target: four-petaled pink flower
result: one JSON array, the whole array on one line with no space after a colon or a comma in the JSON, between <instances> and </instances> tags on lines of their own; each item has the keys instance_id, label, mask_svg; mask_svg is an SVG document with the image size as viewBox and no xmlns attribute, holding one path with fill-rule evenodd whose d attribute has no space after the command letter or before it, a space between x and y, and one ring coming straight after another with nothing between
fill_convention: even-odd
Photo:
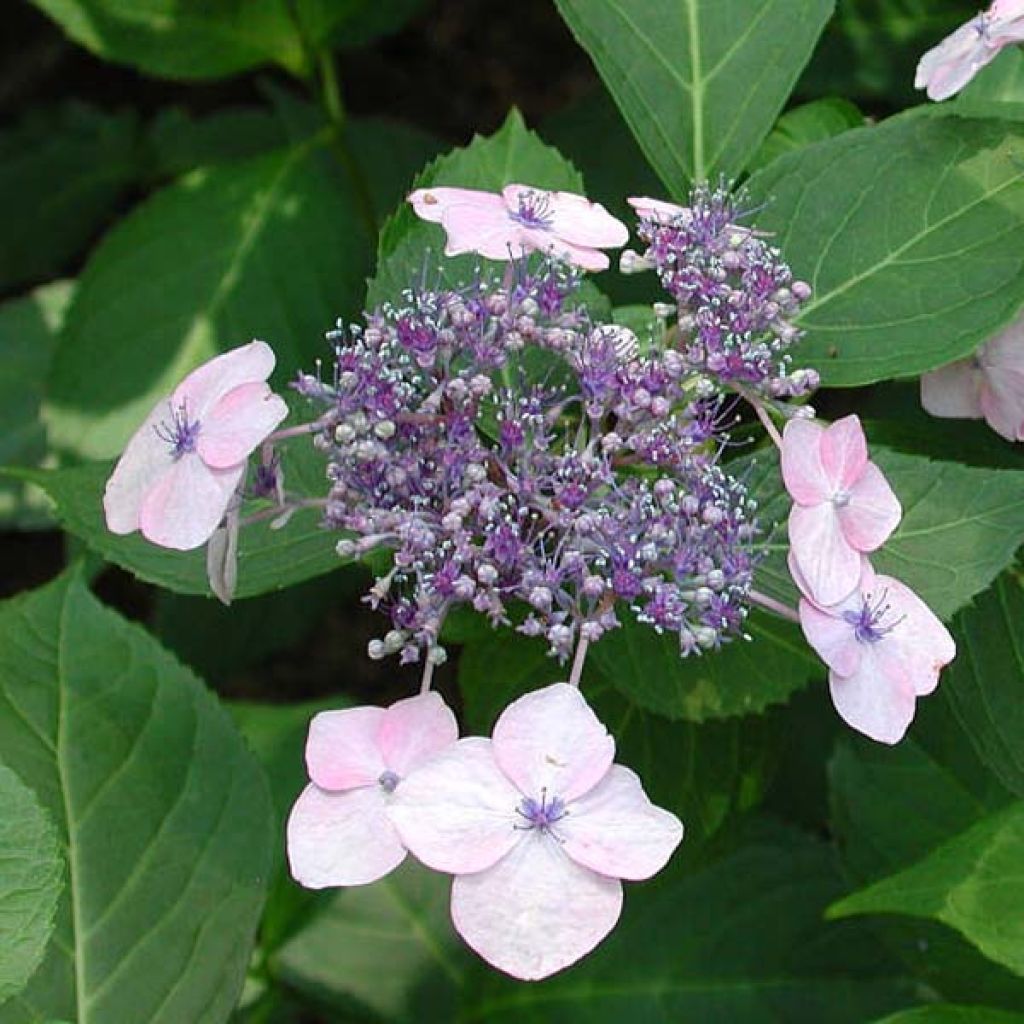
<instances>
[{"instance_id":1,"label":"four-petaled pink flower","mask_svg":"<svg viewBox=\"0 0 1024 1024\"><path fill-rule=\"evenodd\" d=\"M981 346L972 358L953 363L923 375L921 379L921 401L925 410L936 417L951 418L984 419L992 429L1010 441L1024 440L1024 316Z\"/></svg>"},{"instance_id":2,"label":"four-petaled pink flower","mask_svg":"<svg viewBox=\"0 0 1024 1024\"><path fill-rule=\"evenodd\" d=\"M149 541L165 547L188 551L205 543L219 526L244 476L248 457L288 414L287 405L265 383L276 363L272 349L262 341L255 341L209 360L185 377L169 398L161 399L129 442L105 488L104 504L107 526L114 533L125 534L140 530Z\"/></svg>"},{"instance_id":3,"label":"four-petaled pink flower","mask_svg":"<svg viewBox=\"0 0 1024 1024\"><path fill-rule=\"evenodd\" d=\"M979 71L993 60L1005 46L1024 41L1024 2L1020 0L995 0L988 10L977 15L944 39L921 58L916 71L915 88L927 90L928 97L935 101L941 101L955 94L965 87Z\"/></svg>"},{"instance_id":4,"label":"four-petaled pink flower","mask_svg":"<svg viewBox=\"0 0 1024 1024\"><path fill-rule=\"evenodd\" d=\"M897 526L902 515L900 503L879 468L869 460L864 434L858 416L850 415L826 427L818 423L801 419L790 420L784 431L781 458L782 475L787 490L794 501L788 523L792 555L813 600L822 605L833 605L847 596L857 586L861 570L861 553L873 551L882 545Z\"/></svg>"},{"instance_id":5,"label":"four-petaled pink flower","mask_svg":"<svg viewBox=\"0 0 1024 1024\"><path fill-rule=\"evenodd\" d=\"M387 709L369 706L320 713L311 721L306 748L307 769L311 781L296 801L287 823L287 850L292 876L308 888L363 885L385 876L403 861L407 851L387 816L388 804L427 759L455 743L459 735L455 717L438 694L431 692L396 702Z\"/></svg>"},{"instance_id":6,"label":"four-petaled pink flower","mask_svg":"<svg viewBox=\"0 0 1024 1024\"><path fill-rule=\"evenodd\" d=\"M466 942L489 963L519 979L540 979L566 967L593 949L615 925L623 903L620 879L643 880L660 871L680 841L684 828L674 815L651 804L634 772L613 763L614 742L576 688L560 682L519 698L501 713L491 738L465 738L424 765L396 792L389 813L408 849L429 867L454 874L451 904L453 923Z\"/></svg>"},{"instance_id":7,"label":"four-petaled pink flower","mask_svg":"<svg viewBox=\"0 0 1024 1024\"><path fill-rule=\"evenodd\" d=\"M914 716L916 698L931 693L937 685L940 669L955 658L955 642L945 626L913 591L895 578L875 574L866 558L862 559L862 576L855 591L834 606L822 607L802 596L799 605L799 619L805 637L829 668L830 693L836 710L848 725L877 741L893 745L902 739ZM790 566L795 580L801 584L799 569Z\"/></svg>"},{"instance_id":8,"label":"four-petaled pink flower","mask_svg":"<svg viewBox=\"0 0 1024 1024\"><path fill-rule=\"evenodd\" d=\"M499 193L441 186L416 190L407 197L418 216L425 220L441 224L447 235L446 256L472 252L496 260L506 260L535 251L546 252L584 269L598 271L609 267L609 258L599 249L623 246L628 240L628 229L602 206L576 194L558 191L550 192L519 184L509 184Z\"/></svg>"}]
</instances>

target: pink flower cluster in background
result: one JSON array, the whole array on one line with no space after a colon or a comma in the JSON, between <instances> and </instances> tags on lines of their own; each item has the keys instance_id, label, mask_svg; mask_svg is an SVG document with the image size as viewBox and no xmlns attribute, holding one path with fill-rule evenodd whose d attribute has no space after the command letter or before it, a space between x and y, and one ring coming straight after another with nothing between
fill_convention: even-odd
<instances>
[{"instance_id":1,"label":"pink flower cluster in background","mask_svg":"<svg viewBox=\"0 0 1024 1024\"><path fill-rule=\"evenodd\" d=\"M534 981L567 967L592 950L615 926L622 907L622 880L649 879L663 867L683 837L678 817L651 804L634 772L613 763L615 743L576 687L558 682L515 700L498 718L491 738L458 738L454 717L438 695L429 693L398 702L387 709L364 707L318 714L310 726L306 757L311 781L294 806L287 827L289 861L294 878L309 887L361 885L381 878L403 861L407 850L428 867L452 875L451 913L456 930L485 961L517 978Z\"/></svg>"},{"instance_id":2,"label":"pink flower cluster in background","mask_svg":"<svg viewBox=\"0 0 1024 1024\"><path fill-rule=\"evenodd\" d=\"M788 521L791 574L801 593L799 622L808 641L828 667L831 696L837 712L851 727L880 742L895 744L903 737L914 715L916 698L934 691L941 668L953 659L956 647L949 632L919 597L897 579L875 574L866 555L879 549L899 524L903 510L881 471L869 458L863 430L857 416L848 416L828 426L808 420L792 420L783 431L781 458L783 481L794 503Z\"/></svg>"}]
</instances>

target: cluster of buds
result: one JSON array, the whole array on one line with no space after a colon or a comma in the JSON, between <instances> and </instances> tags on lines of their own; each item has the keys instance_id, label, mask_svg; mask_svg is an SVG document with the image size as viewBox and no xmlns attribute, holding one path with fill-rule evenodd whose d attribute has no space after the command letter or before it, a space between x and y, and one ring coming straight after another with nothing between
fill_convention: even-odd
<instances>
[{"instance_id":1,"label":"cluster of buds","mask_svg":"<svg viewBox=\"0 0 1024 1024\"><path fill-rule=\"evenodd\" d=\"M368 600L389 612L392 629L369 647L374 658L399 652L403 661L444 659L438 640L444 617L455 604L468 604L497 624L515 621L520 632L545 638L552 654L565 660L581 640L591 643L617 624L616 603L629 608L641 622L677 634L682 655L716 647L741 628L753 566L754 508L742 482L730 477L717 458L726 440L727 400L663 338L642 350L634 334L623 326L594 324L578 299L579 275L563 264L540 258L534 265L515 260L501 278L481 274L463 288L406 293L402 306L387 306L331 334L336 361L330 382L302 376L295 387L324 409L317 444L327 453L330 488L325 514L326 525L346 531L338 554L356 558L381 547L392 551L391 569L375 583Z\"/></svg>"}]
</instances>

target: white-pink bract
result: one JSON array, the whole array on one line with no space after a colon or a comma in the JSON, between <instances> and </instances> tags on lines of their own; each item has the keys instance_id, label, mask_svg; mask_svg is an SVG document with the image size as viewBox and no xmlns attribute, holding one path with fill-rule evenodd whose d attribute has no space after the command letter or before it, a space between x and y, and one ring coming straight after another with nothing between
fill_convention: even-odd
<instances>
[{"instance_id":1,"label":"white-pink bract","mask_svg":"<svg viewBox=\"0 0 1024 1024\"><path fill-rule=\"evenodd\" d=\"M829 668L830 693L836 710L848 725L880 743L895 744L902 739L914 716L917 697L934 692L941 669L955 658L955 642L947 629L922 600L908 587L892 577L875 574L866 557L862 559L862 576L855 591L836 605L822 608L803 596L799 604L799 617L804 636ZM794 578L801 585L799 570L791 566Z\"/></svg>"},{"instance_id":2,"label":"white-pink bract","mask_svg":"<svg viewBox=\"0 0 1024 1024\"><path fill-rule=\"evenodd\" d=\"M650 803L636 774L613 762L615 743L575 687L558 683L516 699L499 717L491 738L465 738L423 767L396 792L389 814L410 851L428 866L455 875L451 900L452 919L460 935L488 963L517 978L534 981L567 967L592 950L616 925L622 905L621 879L647 879L663 867L682 838L683 826L676 816Z\"/></svg>"},{"instance_id":3,"label":"white-pink bract","mask_svg":"<svg viewBox=\"0 0 1024 1024\"><path fill-rule=\"evenodd\" d=\"M443 227L447 235L446 256L473 252L492 260L508 260L536 251L548 253L586 270L599 271L609 267L609 258L600 249L624 246L628 239L628 229L602 206L576 194L559 191L547 191L520 184L508 184L500 193L441 186L416 190L407 197L418 216Z\"/></svg>"},{"instance_id":4,"label":"white-pink bract","mask_svg":"<svg viewBox=\"0 0 1024 1024\"><path fill-rule=\"evenodd\" d=\"M965 87L979 71L992 61L1004 47L1024 40L1024 4L1019 0L995 0L988 10L979 14L953 32L925 54L918 63L915 79L915 89L926 89L928 97L936 102L947 99Z\"/></svg>"},{"instance_id":5,"label":"white-pink bract","mask_svg":"<svg viewBox=\"0 0 1024 1024\"><path fill-rule=\"evenodd\" d=\"M255 341L209 360L186 376L171 395L156 405L126 447L105 487L104 504L107 526L116 535L140 531L151 543L186 551L204 545L221 522L244 476L248 456L287 417L288 407L266 382L276 364L273 352L263 341Z\"/></svg>"},{"instance_id":6,"label":"white-pink bract","mask_svg":"<svg viewBox=\"0 0 1024 1024\"><path fill-rule=\"evenodd\" d=\"M974 356L948 365L923 375L921 379L921 401L925 410L936 417L977 419L982 418L999 434L1010 441L1024 440L1024 317L1021 317L980 347Z\"/></svg>"},{"instance_id":7,"label":"white-pink bract","mask_svg":"<svg viewBox=\"0 0 1024 1024\"><path fill-rule=\"evenodd\" d=\"M287 822L287 850L291 874L301 884L311 889L368 884L386 875L403 861L407 851L387 815L387 804L431 757L454 744L459 735L455 717L438 694L431 692L396 702L386 709L370 706L318 713L311 723L305 752L310 783L298 797Z\"/></svg>"},{"instance_id":8,"label":"white-pink bract","mask_svg":"<svg viewBox=\"0 0 1024 1024\"><path fill-rule=\"evenodd\" d=\"M858 416L850 415L826 427L814 421L794 418L785 427L780 461L784 483L794 502L789 516L788 531L792 555L813 600L822 605L833 605L849 595L859 583L862 553L877 550L891 534L903 515L900 504L880 469L869 461L865 437Z\"/></svg>"}]
</instances>

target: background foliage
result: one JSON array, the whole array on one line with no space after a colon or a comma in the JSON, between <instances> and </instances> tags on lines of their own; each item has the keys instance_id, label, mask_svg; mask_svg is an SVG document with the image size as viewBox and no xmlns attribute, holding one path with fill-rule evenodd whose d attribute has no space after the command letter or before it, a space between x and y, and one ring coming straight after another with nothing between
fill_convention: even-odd
<instances>
[{"instance_id":1,"label":"background foliage","mask_svg":"<svg viewBox=\"0 0 1024 1024\"><path fill-rule=\"evenodd\" d=\"M474 0L16 0L6 12L0 80L0 519L4 572L0 638L0 1024L370 1021L747 1021L1013 1024L1024 1021L1024 600L1017 559L1024 537L1024 458L980 424L929 421L918 407L915 376L970 352L1024 306L1024 56L1007 51L955 102L920 108L910 86L918 55L975 11L962 0L524 0L513 6ZM310 894L288 880L282 863L282 820L303 781L302 742L311 713L350 702L383 702L410 691L409 676L362 657L375 625L359 602L367 569L342 565L310 512L276 533L260 525L243 535L240 600L228 611L209 600L201 553L185 557L105 532L98 500L113 457L157 396L199 361L258 335L276 348L278 385L326 355L323 331L418 280L439 239L401 204L412 183L495 188L512 181L584 191L624 217L626 194L685 196L694 177L746 179L758 218L816 293L803 314L799 360L822 371L821 415L859 411L907 514L879 566L908 580L953 627L960 655L901 746L884 749L841 730L827 701L821 668L794 627L755 613L750 636L713 657L680 661L668 641L629 623L593 649L586 691L654 798L684 818L688 836L666 876L630 892L622 925L594 956L544 984L521 985L484 970L451 936L444 880L410 865L370 889ZM508 699L561 673L532 642L460 616L446 627L459 655L439 676L469 729L486 731ZM737 449L757 494L770 546L758 586L791 600L780 522L787 511L772 451ZM656 296L650 279L597 276L592 304L631 323ZM312 453L289 456L288 474L313 486L321 469Z\"/></svg>"}]
</instances>

